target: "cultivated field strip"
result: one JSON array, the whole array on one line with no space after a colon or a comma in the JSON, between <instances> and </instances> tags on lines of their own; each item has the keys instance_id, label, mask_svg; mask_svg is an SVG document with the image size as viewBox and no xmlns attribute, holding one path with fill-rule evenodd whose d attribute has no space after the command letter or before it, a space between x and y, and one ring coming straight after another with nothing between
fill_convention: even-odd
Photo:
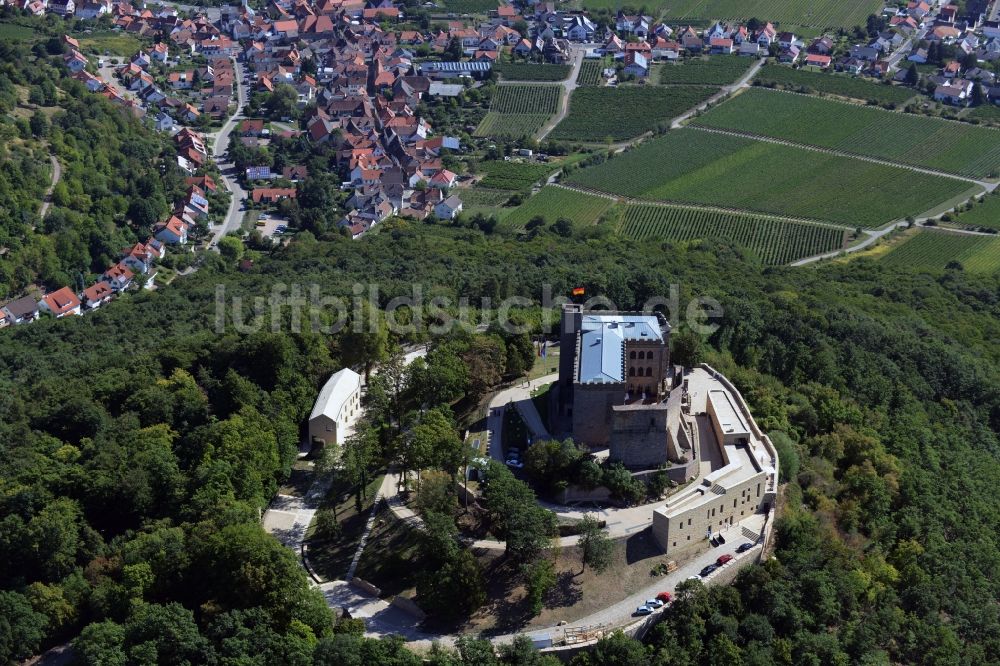
<instances>
[{"instance_id":1,"label":"cultivated field strip","mask_svg":"<svg viewBox=\"0 0 1000 666\"><path fill-rule=\"evenodd\" d=\"M889 252L880 260L886 264L906 270L921 271L936 271L946 269L951 262L957 262L968 273L989 274L1000 270L1000 238L990 235L974 235L924 229Z\"/></svg>"},{"instance_id":2,"label":"cultivated field strip","mask_svg":"<svg viewBox=\"0 0 1000 666\"><path fill-rule=\"evenodd\" d=\"M522 228L535 217L542 217L548 225L561 218L568 219L577 225L591 225L596 223L604 213L614 205L614 201L602 196L596 196L565 188L548 185L504 218L503 225L512 228Z\"/></svg>"},{"instance_id":3,"label":"cultivated field strip","mask_svg":"<svg viewBox=\"0 0 1000 666\"><path fill-rule=\"evenodd\" d=\"M496 85L489 111L504 114L515 114L550 115L558 112L561 91L561 87L556 85L514 85Z\"/></svg>"},{"instance_id":4,"label":"cultivated field strip","mask_svg":"<svg viewBox=\"0 0 1000 666\"><path fill-rule=\"evenodd\" d=\"M995 176L1000 172L1000 131L963 123L901 113L792 93L753 88L726 101L694 121L695 125L729 130L790 141L802 145L828 149L979 179Z\"/></svg>"},{"instance_id":5,"label":"cultivated field strip","mask_svg":"<svg viewBox=\"0 0 1000 666\"><path fill-rule=\"evenodd\" d=\"M682 241L714 237L732 240L746 247L758 255L763 263L773 265L788 263L801 258L835 250L843 247L846 232L843 228L807 223L799 223L769 217L693 209L689 207L647 204L630 204L625 206L618 233L635 239L659 238Z\"/></svg>"},{"instance_id":6,"label":"cultivated field strip","mask_svg":"<svg viewBox=\"0 0 1000 666\"><path fill-rule=\"evenodd\" d=\"M902 104L917 94L912 88L875 83L863 78L842 74L822 73L793 68L783 65L767 65L762 68L754 79L763 83L779 85L797 92L801 89L865 101L873 100L879 103L890 104Z\"/></svg>"},{"instance_id":7,"label":"cultivated field strip","mask_svg":"<svg viewBox=\"0 0 1000 666\"><path fill-rule=\"evenodd\" d=\"M645 5L652 14L662 9L666 19L673 20L709 21L719 19L745 21L752 17L759 17L789 26L840 27L850 27L864 24L868 14L878 14L883 4L877 0L812 0L808 3L801 0L670 0L654 0ZM584 7L614 7L609 0L584 0Z\"/></svg>"},{"instance_id":8,"label":"cultivated field strip","mask_svg":"<svg viewBox=\"0 0 1000 666\"><path fill-rule=\"evenodd\" d=\"M585 60L581 63L581 67L576 81L579 86L598 86L601 82L601 75L604 64L602 60Z\"/></svg>"}]
</instances>

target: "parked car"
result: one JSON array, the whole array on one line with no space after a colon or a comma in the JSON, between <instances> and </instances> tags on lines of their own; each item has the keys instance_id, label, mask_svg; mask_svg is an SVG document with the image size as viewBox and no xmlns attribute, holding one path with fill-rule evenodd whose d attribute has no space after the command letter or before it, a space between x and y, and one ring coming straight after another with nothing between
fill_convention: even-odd
<instances>
[{"instance_id":1,"label":"parked car","mask_svg":"<svg viewBox=\"0 0 1000 666\"><path fill-rule=\"evenodd\" d=\"M740 545L736 550L737 553L742 553L747 551L753 548L756 544L751 542L747 542Z\"/></svg>"},{"instance_id":2,"label":"parked car","mask_svg":"<svg viewBox=\"0 0 1000 666\"><path fill-rule=\"evenodd\" d=\"M718 566L722 566L729 562L733 559L733 555L729 554L725 554L718 557L716 562Z\"/></svg>"},{"instance_id":3,"label":"parked car","mask_svg":"<svg viewBox=\"0 0 1000 666\"><path fill-rule=\"evenodd\" d=\"M700 577L706 577L710 575L719 568L717 564L710 564L702 569L700 573Z\"/></svg>"},{"instance_id":4,"label":"parked car","mask_svg":"<svg viewBox=\"0 0 1000 666\"><path fill-rule=\"evenodd\" d=\"M657 594L656 598L666 604L670 603L672 599L671 593L665 591Z\"/></svg>"},{"instance_id":5,"label":"parked car","mask_svg":"<svg viewBox=\"0 0 1000 666\"><path fill-rule=\"evenodd\" d=\"M703 576L699 575L691 575L693 576L689 576L687 580L701 580Z\"/></svg>"},{"instance_id":6,"label":"parked car","mask_svg":"<svg viewBox=\"0 0 1000 666\"><path fill-rule=\"evenodd\" d=\"M506 461L506 466L512 467L516 469L520 469L524 467L524 464L519 461L515 459L511 459Z\"/></svg>"},{"instance_id":7,"label":"parked car","mask_svg":"<svg viewBox=\"0 0 1000 666\"><path fill-rule=\"evenodd\" d=\"M663 601L653 598L655 599L649 599L645 601L645 605L650 607L654 609L659 609L665 605Z\"/></svg>"},{"instance_id":8,"label":"parked car","mask_svg":"<svg viewBox=\"0 0 1000 666\"><path fill-rule=\"evenodd\" d=\"M648 605L642 605L635 610L634 615L639 616L644 616L652 614L654 609L649 607Z\"/></svg>"}]
</instances>

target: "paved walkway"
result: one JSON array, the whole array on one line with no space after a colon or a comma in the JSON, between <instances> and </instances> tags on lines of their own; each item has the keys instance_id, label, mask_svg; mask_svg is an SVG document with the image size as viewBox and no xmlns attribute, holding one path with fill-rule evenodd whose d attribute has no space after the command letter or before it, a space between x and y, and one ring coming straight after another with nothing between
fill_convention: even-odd
<instances>
[{"instance_id":1,"label":"paved walkway","mask_svg":"<svg viewBox=\"0 0 1000 666\"><path fill-rule=\"evenodd\" d=\"M703 102L682 114L674 118L671 122L671 129L677 129L681 127L683 123L698 113L702 112L710 106L741 89L749 87L751 79L755 76L766 60L762 58L757 60L749 70L737 81L729 85L722 87L720 91Z\"/></svg>"}]
</instances>

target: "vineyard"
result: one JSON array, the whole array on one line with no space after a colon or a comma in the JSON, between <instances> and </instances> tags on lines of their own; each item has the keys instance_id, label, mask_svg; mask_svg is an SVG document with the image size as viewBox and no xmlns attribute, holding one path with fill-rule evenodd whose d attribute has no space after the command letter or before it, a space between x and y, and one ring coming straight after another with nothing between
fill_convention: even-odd
<instances>
[{"instance_id":1,"label":"vineyard","mask_svg":"<svg viewBox=\"0 0 1000 666\"><path fill-rule=\"evenodd\" d=\"M671 22L687 23L709 21L717 19L743 21L754 17L780 24L783 30L805 27L822 28L851 28L857 25L864 25L868 14L878 14L883 4L877 0L812 0L808 3L801 0L669 0L651 0L643 4L644 12L656 15L662 14L662 18ZM613 12L621 8L621 3L616 0L582 0L584 9L607 9Z\"/></svg>"},{"instance_id":2,"label":"vineyard","mask_svg":"<svg viewBox=\"0 0 1000 666\"><path fill-rule=\"evenodd\" d=\"M967 191L969 183L870 162L771 143L689 129L675 130L596 166L573 172L566 181L603 191L642 199L714 205L781 215L830 221L850 226L878 226L892 220L918 214Z\"/></svg>"},{"instance_id":3,"label":"vineyard","mask_svg":"<svg viewBox=\"0 0 1000 666\"><path fill-rule=\"evenodd\" d=\"M568 65L543 64L512 62L497 62L494 68L504 80L517 81L539 81L552 82L565 80L569 75L572 68Z\"/></svg>"},{"instance_id":4,"label":"vineyard","mask_svg":"<svg viewBox=\"0 0 1000 666\"><path fill-rule=\"evenodd\" d=\"M511 209L503 207L513 195L510 191L489 189L478 187L465 188L452 192L459 196L463 203L463 211L469 216L481 213L487 216L494 215L499 218Z\"/></svg>"},{"instance_id":5,"label":"vineyard","mask_svg":"<svg viewBox=\"0 0 1000 666\"><path fill-rule=\"evenodd\" d=\"M576 81L579 86L598 86L602 84L602 70L605 65L603 59L597 60L589 59L583 61Z\"/></svg>"},{"instance_id":6,"label":"vineyard","mask_svg":"<svg viewBox=\"0 0 1000 666\"><path fill-rule=\"evenodd\" d=\"M567 218L577 225L591 225L596 223L605 212L613 206L614 200L554 186L546 186L503 219L503 225L512 228L522 228L532 219L540 215L549 225L559 218Z\"/></svg>"},{"instance_id":7,"label":"vineyard","mask_svg":"<svg viewBox=\"0 0 1000 666\"><path fill-rule=\"evenodd\" d=\"M525 163L496 160L482 162L480 167L485 176L479 183L480 187L489 189L518 191L527 189L536 182L544 178L556 168L543 164Z\"/></svg>"},{"instance_id":8,"label":"vineyard","mask_svg":"<svg viewBox=\"0 0 1000 666\"><path fill-rule=\"evenodd\" d=\"M498 85L494 90L489 112L477 128L475 136L507 137L511 138L532 137L543 127L550 117L558 111L562 87L553 85Z\"/></svg>"},{"instance_id":9,"label":"vineyard","mask_svg":"<svg viewBox=\"0 0 1000 666\"><path fill-rule=\"evenodd\" d=\"M531 138L542 129L550 117L549 114L538 115L532 114L506 114L490 112L484 118L475 131L475 136L486 137L497 137L519 139L524 137Z\"/></svg>"},{"instance_id":10,"label":"vineyard","mask_svg":"<svg viewBox=\"0 0 1000 666\"><path fill-rule=\"evenodd\" d=\"M839 150L976 178L985 178L1000 174L1000 131L957 122L916 115L889 112L879 109L802 95L752 88L718 106L694 121L697 125L736 130L826 148Z\"/></svg>"},{"instance_id":11,"label":"vineyard","mask_svg":"<svg viewBox=\"0 0 1000 666\"><path fill-rule=\"evenodd\" d=\"M725 85L732 83L744 75L753 63L753 59L736 56L713 56L688 60L673 64L667 63L660 68L658 83L662 85L688 84Z\"/></svg>"},{"instance_id":12,"label":"vineyard","mask_svg":"<svg viewBox=\"0 0 1000 666\"><path fill-rule=\"evenodd\" d=\"M974 205L970 210L962 212L954 218L953 223L965 227L988 229L1000 231L1000 195L994 194L985 197L982 202Z\"/></svg>"},{"instance_id":13,"label":"vineyard","mask_svg":"<svg viewBox=\"0 0 1000 666\"><path fill-rule=\"evenodd\" d=\"M807 93L815 92L851 98L863 101L873 101L880 104L888 104L901 105L916 95L915 91L910 88L874 83L864 79L840 74L822 73L793 68L782 65L771 65L761 68L754 80L769 86L778 86L783 89Z\"/></svg>"},{"instance_id":14,"label":"vineyard","mask_svg":"<svg viewBox=\"0 0 1000 666\"><path fill-rule=\"evenodd\" d=\"M561 91L561 87L553 85L500 85L495 87L490 107L491 112L507 114L540 114L551 115L558 111Z\"/></svg>"},{"instance_id":15,"label":"vineyard","mask_svg":"<svg viewBox=\"0 0 1000 666\"><path fill-rule=\"evenodd\" d=\"M1000 238L989 236L977 236L935 231L924 229L885 255L881 261L890 266L906 270L919 270L937 271L946 269L950 263L957 262L968 273L989 274L1000 270Z\"/></svg>"},{"instance_id":16,"label":"vineyard","mask_svg":"<svg viewBox=\"0 0 1000 666\"><path fill-rule=\"evenodd\" d=\"M549 136L550 139L594 142L619 141L632 138L654 129L708 98L717 92L717 88L701 86L647 87L626 86L617 88L601 87L585 87L574 90L570 99L569 113L555 128Z\"/></svg>"},{"instance_id":17,"label":"vineyard","mask_svg":"<svg viewBox=\"0 0 1000 666\"><path fill-rule=\"evenodd\" d=\"M763 263L772 265L788 263L809 256L839 249L844 244L845 229L757 216L644 204L626 206L619 229L622 235L637 239L658 238L683 241L712 237L723 238L737 242L757 254Z\"/></svg>"}]
</instances>

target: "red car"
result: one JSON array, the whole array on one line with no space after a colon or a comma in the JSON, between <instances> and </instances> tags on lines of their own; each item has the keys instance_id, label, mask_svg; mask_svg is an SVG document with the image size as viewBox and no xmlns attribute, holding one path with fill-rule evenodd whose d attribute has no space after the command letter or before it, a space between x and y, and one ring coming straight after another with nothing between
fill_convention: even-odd
<instances>
[{"instance_id":1,"label":"red car","mask_svg":"<svg viewBox=\"0 0 1000 666\"><path fill-rule=\"evenodd\" d=\"M668 592L661 592L656 595L656 599L660 600L666 604L671 602L673 596Z\"/></svg>"},{"instance_id":2,"label":"red car","mask_svg":"<svg viewBox=\"0 0 1000 666\"><path fill-rule=\"evenodd\" d=\"M724 554L719 557L716 562L718 566L722 566L727 563L733 559L733 555L729 554Z\"/></svg>"}]
</instances>

